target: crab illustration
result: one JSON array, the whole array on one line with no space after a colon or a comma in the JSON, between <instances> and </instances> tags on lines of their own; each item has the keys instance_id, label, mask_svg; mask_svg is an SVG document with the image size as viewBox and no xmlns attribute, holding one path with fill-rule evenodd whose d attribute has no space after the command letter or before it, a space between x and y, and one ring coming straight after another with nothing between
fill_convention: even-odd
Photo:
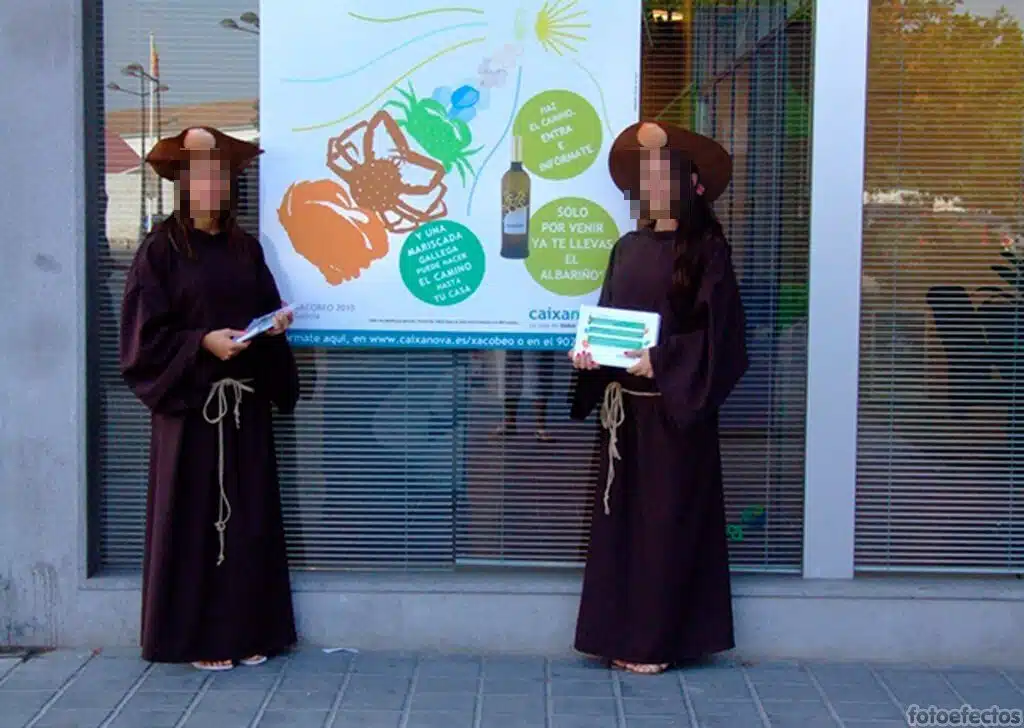
<instances>
[{"instance_id":1,"label":"crab illustration","mask_svg":"<svg viewBox=\"0 0 1024 728\"><path fill-rule=\"evenodd\" d=\"M472 142L472 133L467 123L459 118L451 118L448 108L436 99L430 98L418 99L411 83L408 90L396 89L405 103L394 100L386 102L385 107L394 107L404 112L404 118L397 120L400 127L419 144L424 151L443 166L447 175L454 167L458 172L464 185L466 181L466 172L475 173L468 159L484 147L468 148Z\"/></svg>"},{"instance_id":2,"label":"crab illustration","mask_svg":"<svg viewBox=\"0 0 1024 728\"><path fill-rule=\"evenodd\" d=\"M345 184L354 206L378 216L389 233L409 233L423 223L442 218L448 213L445 198L447 188L443 181L445 171L439 162L413 151L397 123L387 111L379 110L370 120L359 122L328 142L327 165Z\"/></svg>"}]
</instances>

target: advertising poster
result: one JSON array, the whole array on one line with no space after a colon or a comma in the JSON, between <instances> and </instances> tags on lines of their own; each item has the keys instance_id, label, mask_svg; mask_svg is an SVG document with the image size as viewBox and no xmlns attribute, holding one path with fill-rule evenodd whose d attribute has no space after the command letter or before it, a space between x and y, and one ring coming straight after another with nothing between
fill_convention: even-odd
<instances>
[{"instance_id":1,"label":"advertising poster","mask_svg":"<svg viewBox=\"0 0 1024 728\"><path fill-rule=\"evenodd\" d=\"M298 345L416 348L569 349L572 345L580 304L596 303L612 244L633 225L628 206L608 175L607 153L618 132L639 118L640 3L599 0L483 0L457 7L439 6L423 0L304 0L301 4L266 0L261 6L260 200L262 241L286 302L299 304L292 339Z\"/></svg>"}]
</instances>

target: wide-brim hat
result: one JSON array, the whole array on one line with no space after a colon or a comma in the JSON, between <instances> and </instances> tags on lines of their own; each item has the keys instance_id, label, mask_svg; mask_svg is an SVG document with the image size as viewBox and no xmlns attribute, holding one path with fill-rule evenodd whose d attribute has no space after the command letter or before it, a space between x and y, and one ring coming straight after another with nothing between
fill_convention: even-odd
<instances>
[{"instance_id":1,"label":"wide-brim hat","mask_svg":"<svg viewBox=\"0 0 1024 728\"><path fill-rule=\"evenodd\" d=\"M233 174L237 174L262 152L258 145L230 136L212 127L201 126L187 128L175 136L159 140L147 155L146 160L161 178L177 181L182 164L195 154L214 154L227 162Z\"/></svg>"},{"instance_id":2,"label":"wide-brim hat","mask_svg":"<svg viewBox=\"0 0 1024 728\"><path fill-rule=\"evenodd\" d=\"M638 188L641 158L652 150L660 148L676 150L691 161L699 169L699 180L704 189L704 197L711 203L728 188L732 174L732 157L719 143L710 138L685 129L677 125L660 122L639 122L624 129L615 140L609 153L609 170L615 184L624 192L630 191L635 192Z\"/></svg>"}]
</instances>

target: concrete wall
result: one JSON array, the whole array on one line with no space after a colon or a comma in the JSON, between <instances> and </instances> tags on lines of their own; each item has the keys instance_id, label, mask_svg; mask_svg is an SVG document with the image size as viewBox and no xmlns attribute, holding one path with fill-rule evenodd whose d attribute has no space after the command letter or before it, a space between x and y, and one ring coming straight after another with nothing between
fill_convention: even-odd
<instances>
[{"instance_id":1,"label":"concrete wall","mask_svg":"<svg viewBox=\"0 0 1024 728\"><path fill-rule=\"evenodd\" d=\"M0 68L4 69L0 95L3 123L0 127L0 217L5 222L0 235L3 254L0 277L6 312L0 319L0 341L4 342L0 386L0 641L50 644L66 641L80 576L84 491L83 423L84 419L84 212L81 9L79 0L37 0L0 3Z\"/></svg>"},{"instance_id":2,"label":"concrete wall","mask_svg":"<svg viewBox=\"0 0 1024 728\"><path fill-rule=\"evenodd\" d=\"M81 1L0 2L0 106L4 111L0 142L0 242L3 252L0 280L6 306L0 328L0 645L114 646L136 644L140 599L138 578L85 578L85 215ZM835 398L835 388L856 387L856 366L834 366L837 349L856 360L856 278L843 272L860 261L849 245L859 246L858 187L856 172L836 183L836 165L849 165L850 135L863 139L863 120L816 94L814 180L831 180L832 188L815 186L816 213L812 233L813 277L810 319L811 390L808 401L808 496L804 575L821 579L749 577L735 580L737 628L741 654L755 656L887 659L968 663L1020 663L1024 650L1024 592L1012 579L943 581L852 579L854 397ZM577 573L524 574L509 572L439 576L295 575L300 632L314 644L362 647L558 653L570 647L580 580ZM842 48L851 41L850 23L866 18L861 0L819 0L817 82L845 98L860 81L843 66ZM841 56L822 61L826 48Z\"/></svg>"}]
</instances>

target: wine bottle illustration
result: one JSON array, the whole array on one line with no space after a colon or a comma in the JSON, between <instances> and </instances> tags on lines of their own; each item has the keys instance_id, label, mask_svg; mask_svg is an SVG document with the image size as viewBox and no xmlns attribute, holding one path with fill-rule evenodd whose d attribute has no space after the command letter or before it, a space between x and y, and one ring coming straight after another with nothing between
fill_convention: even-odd
<instances>
[{"instance_id":1,"label":"wine bottle illustration","mask_svg":"<svg viewBox=\"0 0 1024 728\"><path fill-rule=\"evenodd\" d=\"M503 176L501 185L502 201L502 216L501 257L509 259L526 259L529 254L529 229L531 180L522 163L522 137L513 135L510 167Z\"/></svg>"}]
</instances>

